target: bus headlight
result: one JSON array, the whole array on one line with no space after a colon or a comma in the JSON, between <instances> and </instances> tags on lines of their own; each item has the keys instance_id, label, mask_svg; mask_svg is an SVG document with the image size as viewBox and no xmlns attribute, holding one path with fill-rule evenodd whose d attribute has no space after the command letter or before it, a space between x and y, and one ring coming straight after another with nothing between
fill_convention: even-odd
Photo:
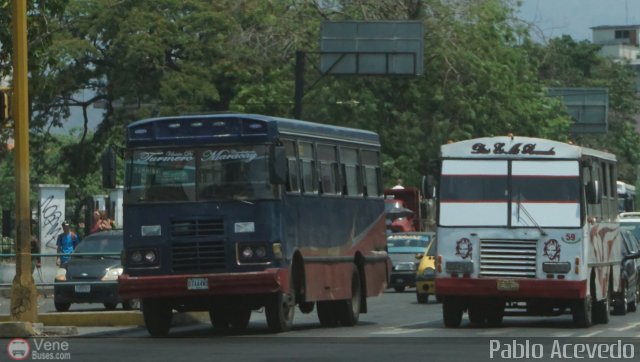
<instances>
[{"instance_id":1,"label":"bus headlight","mask_svg":"<svg viewBox=\"0 0 640 362\"><path fill-rule=\"evenodd\" d=\"M238 263L263 263L268 262L270 258L268 257L267 252L267 247L266 243L241 243L237 245L238 254L237 252Z\"/></svg>"},{"instance_id":2,"label":"bus headlight","mask_svg":"<svg viewBox=\"0 0 640 362\"><path fill-rule=\"evenodd\" d=\"M140 249L128 250L127 264L125 264L129 267L147 267L158 266L159 262L159 255L157 249L148 248L146 249Z\"/></svg>"}]
</instances>

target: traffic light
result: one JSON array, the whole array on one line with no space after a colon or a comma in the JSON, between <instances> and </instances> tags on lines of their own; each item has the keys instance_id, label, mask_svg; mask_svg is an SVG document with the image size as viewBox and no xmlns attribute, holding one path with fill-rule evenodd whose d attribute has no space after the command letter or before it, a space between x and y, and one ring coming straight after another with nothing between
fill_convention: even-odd
<instances>
[{"instance_id":1,"label":"traffic light","mask_svg":"<svg viewBox=\"0 0 640 362\"><path fill-rule=\"evenodd\" d=\"M9 111L10 107L9 100L10 102L9 94L9 90L7 89L0 89L0 123L3 123L8 121L10 112Z\"/></svg>"}]
</instances>

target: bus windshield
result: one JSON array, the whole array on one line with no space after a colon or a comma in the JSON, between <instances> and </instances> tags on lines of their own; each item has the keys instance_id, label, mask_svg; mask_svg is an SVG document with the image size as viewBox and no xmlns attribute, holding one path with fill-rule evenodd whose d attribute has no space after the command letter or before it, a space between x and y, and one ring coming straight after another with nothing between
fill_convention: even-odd
<instances>
[{"instance_id":1,"label":"bus windshield","mask_svg":"<svg viewBox=\"0 0 640 362\"><path fill-rule=\"evenodd\" d=\"M579 165L577 161L510 161L510 168L507 160L446 160L443 165L440 190L440 223L444 226L494 226L527 227L537 226L546 227L579 227L581 222L580 199L581 186L579 175Z\"/></svg>"},{"instance_id":2,"label":"bus windshield","mask_svg":"<svg viewBox=\"0 0 640 362\"><path fill-rule=\"evenodd\" d=\"M269 160L269 145L228 145L222 146L182 149L177 148L132 150L127 156L127 168L125 202L132 203L142 202L175 201L225 200L231 199L242 200L272 199L277 197L276 188L269 183L268 158Z\"/></svg>"}]
</instances>

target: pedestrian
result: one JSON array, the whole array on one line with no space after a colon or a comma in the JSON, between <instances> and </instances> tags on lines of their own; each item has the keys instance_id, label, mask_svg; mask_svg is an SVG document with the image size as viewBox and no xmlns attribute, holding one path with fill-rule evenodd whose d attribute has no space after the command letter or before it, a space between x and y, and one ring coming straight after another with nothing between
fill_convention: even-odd
<instances>
[{"instance_id":1,"label":"pedestrian","mask_svg":"<svg viewBox=\"0 0 640 362\"><path fill-rule=\"evenodd\" d=\"M61 267L65 267L68 262L70 258L70 255L79 243L80 241L78 237L75 233L70 230L69 222L65 220L62 224L63 233L59 235L56 242L58 254L67 254L58 256L56 264Z\"/></svg>"}]
</instances>

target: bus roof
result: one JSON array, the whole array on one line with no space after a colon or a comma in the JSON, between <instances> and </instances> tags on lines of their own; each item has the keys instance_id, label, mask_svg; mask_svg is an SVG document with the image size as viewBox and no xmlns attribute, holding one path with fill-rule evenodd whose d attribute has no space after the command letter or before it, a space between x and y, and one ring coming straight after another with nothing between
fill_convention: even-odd
<instances>
[{"instance_id":1,"label":"bus roof","mask_svg":"<svg viewBox=\"0 0 640 362\"><path fill-rule=\"evenodd\" d=\"M132 123L127 126L127 142L129 146L147 146L163 144L208 143L225 143L251 140L256 142L272 140L285 135L303 136L314 138L337 140L366 144L376 146L380 145L378 133L352 128L331 125L255 114L227 113L214 114L177 116L143 119Z\"/></svg>"},{"instance_id":2,"label":"bus roof","mask_svg":"<svg viewBox=\"0 0 640 362\"><path fill-rule=\"evenodd\" d=\"M447 144L441 146L441 158L498 158L502 159L506 158L521 159L533 158L560 159L579 159L585 156L594 157L604 159L611 161L616 161L616 156L610 153L588 148L556 141L538 138L513 136L502 136L498 137L490 137L478 138Z\"/></svg>"}]
</instances>

